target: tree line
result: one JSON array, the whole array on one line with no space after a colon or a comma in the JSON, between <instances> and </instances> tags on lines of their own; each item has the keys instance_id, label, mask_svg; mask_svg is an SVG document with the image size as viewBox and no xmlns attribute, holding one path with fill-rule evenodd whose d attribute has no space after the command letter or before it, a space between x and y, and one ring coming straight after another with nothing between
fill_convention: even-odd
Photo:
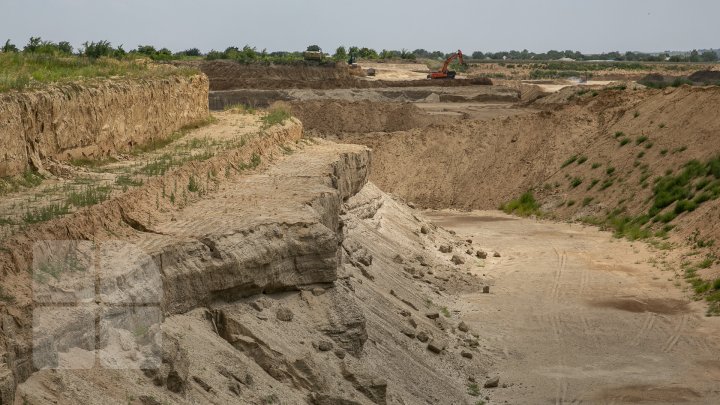
<instances>
[{"instance_id":1,"label":"tree line","mask_svg":"<svg viewBox=\"0 0 720 405\"><path fill-rule=\"evenodd\" d=\"M242 47L231 46L222 51L212 50L204 54L198 48L192 48L179 52L173 52L166 48L157 48L151 45L142 45L127 52L122 45L115 47L108 41L86 42L76 51L68 41L56 42L46 41L39 37L31 37L22 50L8 40L0 50L5 53L15 53L86 56L91 58L108 57L120 58L135 55L145 56L155 60L168 60L194 58L211 60L226 59L248 62L264 61L277 62L303 60L303 52L292 52L259 50L249 45ZM581 61L597 60L610 61L657 62L661 61L682 62L718 62L718 54L715 50L693 51L685 53L673 53L611 52L596 54L585 54L578 51L567 50L563 51L552 50L542 53L531 52L526 49L521 51L484 52L476 51L468 54L472 60L552 61L566 58ZM359 59L374 60L400 59L405 60L428 59L442 60L452 55L441 51L429 51L421 48L411 51L405 49L397 50L384 49L380 51L366 47L352 46L348 47L340 46L329 57L335 61L347 60L352 56ZM309 45L306 51L321 51L320 47L316 45Z\"/></svg>"}]
</instances>

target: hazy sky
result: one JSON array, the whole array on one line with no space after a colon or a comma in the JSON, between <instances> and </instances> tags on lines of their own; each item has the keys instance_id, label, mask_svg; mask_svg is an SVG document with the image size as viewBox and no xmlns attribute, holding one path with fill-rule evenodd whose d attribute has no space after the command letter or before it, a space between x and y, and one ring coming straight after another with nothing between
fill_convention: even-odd
<instances>
[{"instance_id":1,"label":"hazy sky","mask_svg":"<svg viewBox=\"0 0 720 405\"><path fill-rule=\"evenodd\" d=\"M532 51L562 50L569 49L587 52L638 50L642 51L687 50L698 48L720 48L720 1L715 0L414 0L134 0L0 0L0 39L9 38L21 47L31 35L55 41L68 40L76 47L87 40L109 40L115 45L124 44L126 51L146 43L176 51L196 47L204 51L248 44L270 50L301 50L310 44L317 44L327 51L333 51L339 44L365 46L379 49L424 48L430 50L494 51L526 48Z\"/></svg>"}]
</instances>

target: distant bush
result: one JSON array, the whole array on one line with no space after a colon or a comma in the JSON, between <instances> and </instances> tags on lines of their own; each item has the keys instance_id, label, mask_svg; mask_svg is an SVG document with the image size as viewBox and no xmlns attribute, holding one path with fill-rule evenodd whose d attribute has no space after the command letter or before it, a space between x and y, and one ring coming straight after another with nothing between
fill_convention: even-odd
<instances>
[{"instance_id":1,"label":"distant bush","mask_svg":"<svg viewBox=\"0 0 720 405\"><path fill-rule=\"evenodd\" d=\"M540 205L536 201L532 193L530 192L525 192L520 198L511 201L501 206L501 209L508 214L513 214L521 216L540 215Z\"/></svg>"},{"instance_id":2,"label":"distant bush","mask_svg":"<svg viewBox=\"0 0 720 405\"><path fill-rule=\"evenodd\" d=\"M97 59L103 57L120 57L125 55L126 53L121 45L117 49L112 47L112 44L108 41L102 40L97 42L86 42L83 44L84 48L82 51L83 55L88 57Z\"/></svg>"}]
</instances>

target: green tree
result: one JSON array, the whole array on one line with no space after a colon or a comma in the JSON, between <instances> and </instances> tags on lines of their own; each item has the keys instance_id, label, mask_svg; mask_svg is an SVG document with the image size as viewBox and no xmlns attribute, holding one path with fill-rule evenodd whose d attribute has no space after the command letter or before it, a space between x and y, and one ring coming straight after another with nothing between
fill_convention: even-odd
<instances>
[{"instance_id":1,"label":"green tree","mask_svg":"<svg viewBox=\"0 0 720 405\"><path fill-rule=\"evenodd\" d=\"M696 49L691 52L689 59L692 62L698 62L700 61L700 57L699 53Z\"/></svg>"},{"instance_id":2,"label":"green tree","mask_svg":"<svg viewBox=\"0 0 720 405\"><path fill-rule=\"evenodd\" d=\"M705 62L713 62L718 61L718 54L714 51L705 51L700 55L700 59Z\"/></svg>"},{"instance_id":3,"label":"green tree","mask_svg":"<svg viewBox=\"0 0 720 405\"><path fill-rule=\"evenodd\" d=\"M84 48L82 54L88 57L92 58L96 58L113 56L117 56L121 51L124 56L125 51L120 46L117 51L112 47L111 42L102 40L97 42L86 42L83 44Z\"/></svg>"},{"instance_id":4,"label":"green tree","mask_svg":"<svg viewBox=\"0 0 720 405\"><path fill-rule=\"evenodd\" d=\"M317 45L312 45L308 46L306 51L311 52L320 52L321 50L321 48Z\"/></svg>"},{"instance_id":5,"label":"green tree","mask_svg":"<svg viewBox=\"0 0 720 405\"><path fill-rule=\"evenodd\" d=\"M73 49L72 45L68 42L66 41L62 41L58 43L58 49L61 53L68 54L72 54L73 50Z\"/></svg>"},{"instance_id":6,"label":"green tree","mask_svg":"<svg viewBox=\"0 0 720 405\"><path fill-rule=\"evenodd\" d=\"M367 59L378 59L378 54L375 50L365 47L362 48L358 50L358 55L360 58Z\"/></svg>"},{"instance_id":7,"label":"green tree","mask_svg":"<svg viewBox=\"0 0 720 405\"><path fill-rule=\"evenodd\" d=\"M333 57L336 61L340 61L344 60L348 58L348 55L345 46L341 46L337 48L335 53Z\"/></svg>"},{"instance_id":8,"label":"green tree","mask_svg":"<svg viewBox=\"0 0 720 405\"><path fill-rule=\"evenodd\" d=\"M151 57L155 55L157 51L155 47L150 45L142 45L138 47L136 52L140 54L146 55Z\"/></svg>"},{"instance_id":9,"label":"green tree","mask_svg":"<svg viewBox=\"0 0 720 405\"><path fill-rule=\"evenodd\" d=\"M199 49L197 48L191 48L182 52L184 55L189 56L198 57L196 56L201 56L201 53Z\"/></svg>"},{"instance_id":10,"label":"green tree","mask_svg":"<svg viewBox=\"0 0 720 405\"><path fill-rule=\"evenodd\" d=\"M15 53L19 52L19 50L16 45L12 44L9 39L8 39L4 45L1 50L4 53Z\"/></svg>"},{"instance_id":11,"label":"green tree","mask_svg":"<svg viewBox=\"0 0 720 405\"><path fill-rule=\"evenodd\" d=\"M41 37L30 37L28 44L24 47L23 52L28 53L34 53L38 50L42 43L42 41Z\"/></svg>"}]
</instances>

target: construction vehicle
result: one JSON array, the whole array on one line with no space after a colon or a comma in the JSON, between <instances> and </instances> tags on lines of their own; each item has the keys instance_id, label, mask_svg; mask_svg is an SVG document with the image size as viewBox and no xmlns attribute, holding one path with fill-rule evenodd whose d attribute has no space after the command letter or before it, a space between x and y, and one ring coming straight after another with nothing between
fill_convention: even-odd
<instances>
[{"instance_id":1,"label":"construction vehicle","mask_svg":"<svg viewBox=\"0 0 720 405\"><path fill-rule=\"evenodd\" d=\"M457 53L451 54L444 63L441 69L437 72L433 72L426 77L429 79L454 79L456 75L456 71L449 70L450 65L455 59L459 59L460 64L464 64L463 54L461 50L458 50Z\"/></svg>"},{"instance_id":2,"label":"construction vehicle","mask_svg":"<svg viewBox=\"0 0 720 405\"><path fill-rule=\"evenodd\" d=\"M304 59L307 61L315 61L320 62L326 57L322 50L318 45L309 45L303 55Z\"/></svg>"},{"instance_id":3,"label":"construction vehicle","mask_svg":"<svg viewBox=\"0 0 720 405\"><path fill-rule=\"evenodd\" d=\"M323 60L325 56L322 51L307 51L303 53L304 60L309 61L321 61Z\"/></svg>"}]
</instances>

